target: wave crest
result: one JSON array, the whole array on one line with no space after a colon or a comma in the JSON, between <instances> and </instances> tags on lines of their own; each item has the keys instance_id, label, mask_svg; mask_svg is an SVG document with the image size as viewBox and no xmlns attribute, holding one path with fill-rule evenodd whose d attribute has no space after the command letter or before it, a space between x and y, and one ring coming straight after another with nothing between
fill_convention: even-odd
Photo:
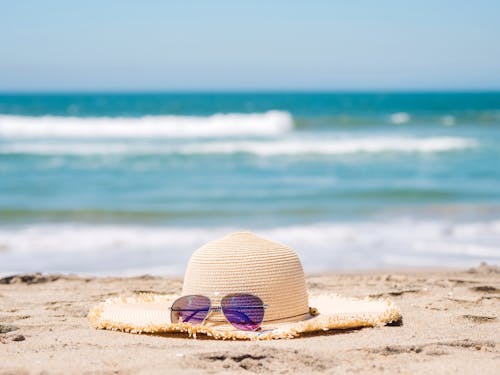
<instances>
[{"instance_id":1,"label":"wave crest","mask_svg":"<svg viewBox=\"0 0 500 375\"><path fill-rule=\"evenodd\" d=\"M242 113L218 114L210 116L147 116L138 118L122 117L99 117L87 118L50 116L38 117L16 116L0 116L0 137L13 138L122 138L154 138L158 137L169 138L200 137L245 136L268 136L277 135L293 130L293 118L288 112L278 111L269 111L264 113L240 114Z\"/></svg>"},{"instance_id":2,"label":"wave crest","mask_svg":"<svg viewBox=\"0 0 500 375\"><path fill-rule=\"evenodd\" d=\"M181 146L178 150L179 153L188 154L226 154L245 153L263 156L298 155L302 154L319 155L334 155L364 153L405 152L413 152L428 153L448 151L467 148L476 146L476 141L469 139L448 137L426 138L421 139L417 138L382 137L378 138L354 139L312 140L287 140L258 142L254 141L228 142L221 142Z\"/></svg>"},{"instance_id":3,"label":"wave crest","mask_svg":"<svg viewBox=\"0 0 500 375\"><path fill-rule=\"evenodd\" d=\"M500 220L488 221L454 222L434 220L418 220L406 218L395 218L386 222L361 222L345 223L337 222L267 228L253 228L261 235L286 244L294 248L302 259L307 272L341 269L411 266L471 266L483 261L498 263L500 259L497 243L500 239ZM0 227L0 260L2 267L0 274L10 273L33 272L42 269L48 272L73 272L99 274L136 274L151 273L180 275L193 250L238 228L226 227L154 227L130 225L80 225L68 223L64 224L34 224L18 227Z\"/></svg>"},{"instance_id":4,"label":"wave crest","mask_svg":"<svg viewBox=\"0 0 500 375\"><path fill-rule=\"evenodd\" d=\"M433 137L427 138L395 137L379 137L377 138L313 139L300 139L293 138L270 140L241 140L196 142L190 141L182 143L136 142L132 143L74 142L12 142L8 144L0 145L0 154L28 154L51 155L176 155L208 155L247 154L263 157L305 155L316 155L321 156L365 153L369 154L380 153L432 153L453 151L476 147L479 143L474 139L454 137Z\"/></svg>"}]
</instances>

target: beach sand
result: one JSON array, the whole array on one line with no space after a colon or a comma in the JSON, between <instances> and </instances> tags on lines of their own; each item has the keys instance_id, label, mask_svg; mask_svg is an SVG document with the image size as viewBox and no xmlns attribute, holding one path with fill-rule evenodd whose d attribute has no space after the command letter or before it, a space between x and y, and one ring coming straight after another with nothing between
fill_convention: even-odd
<instances>
[{"instance_id":1,"label":"beach sand","mask_svg":"<svg viewBox=\"0 0 500 375\"><path fill-rule=\"evenodd\" d=\"M148 276L125 278L85 278L74 276L44 275L27 275L0 279L0 374L108 373L112 374L159 373L295 373L351 373L362 374L395 373L427 374L434 373L500 374L500 267L484 265L468 270L415 270L383 271L342 274L311 275L307 278L308 288L316 292L326 290L347 296L389 297L399 305L404 316L401 325L345 331L335 331L288 340L257 342L216 341L199 337L195 340L180 335L166 336L136 335L92 329L85 316L93 305L109 297L141 291L164 293L180 292L182 280Z\"/></svg>"}]
</instances>

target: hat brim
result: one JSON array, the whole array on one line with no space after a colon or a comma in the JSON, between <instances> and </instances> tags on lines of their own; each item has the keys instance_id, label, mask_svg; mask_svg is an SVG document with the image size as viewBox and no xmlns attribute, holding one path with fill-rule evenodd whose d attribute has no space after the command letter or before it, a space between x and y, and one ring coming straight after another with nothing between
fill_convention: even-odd
<instances>
[{"instance_id":1,"label":"hat brim","mask_svg":"<svg viewBox=\"0 0 500 375\"><path fill-rule=\"evenodd\" d=\"M389 299L361 299L347 298L332 294L313 295L309 296L309 305L319 311L318 315L306 317L302 320L294 322L272 323L263 323L260 330L251 332L239 330L228 324L215 324L211 323L195 326L188 323L171 323L169 307L178 296L174 295L144 294L138 294L129 297L123 296L108 299L90 310L88 317L91 324L96 328L122 331L132 333L158 334L175 333L183 333L195 338L198 333L217 339L262 340L292 338L308 333L320 332L339 329L351 329L384 325L401 319L400 309Z\"/></svg>"}]
</instances>

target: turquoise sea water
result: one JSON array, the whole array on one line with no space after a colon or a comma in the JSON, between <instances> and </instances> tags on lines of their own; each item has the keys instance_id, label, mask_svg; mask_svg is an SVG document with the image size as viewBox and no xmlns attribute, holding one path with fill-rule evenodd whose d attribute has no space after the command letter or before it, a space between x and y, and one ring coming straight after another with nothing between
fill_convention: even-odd
<instances>
[{"instance_id":1,"label":"turquoise sea water","mask_svg":"<svg viewBox=\"0 0 500 375\"><path fill-rule=\"evenodd\" d=\"M156 273L181 274L191 252L201 244L233 230L248 229L295 247L308 272L333 269L408 266L471 266L481 261L496 262L500 261L500 93L435 93L371 94L281 93L277 94L170 94L0 95L0 274L31 271L95 273Z\"/></svg>"}]
</instances>

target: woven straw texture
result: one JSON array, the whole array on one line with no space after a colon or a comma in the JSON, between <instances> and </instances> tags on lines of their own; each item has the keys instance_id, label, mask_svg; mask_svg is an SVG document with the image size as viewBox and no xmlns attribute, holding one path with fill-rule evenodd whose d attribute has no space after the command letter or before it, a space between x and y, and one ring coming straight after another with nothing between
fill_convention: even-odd
<instances>
[{"instance_id":1,"label":"woven straw texture","mask_svg":"<svg viewBox=\"0 0 500 375\"><path fill-rule=\"evenodd\" d=\"M252 233L246 232L237 232L229 235L221 239L211 242L194 252L190 260L185 274L182 295L199 294L208 296L216 303L225 295L231 293L249 293L259 296L267 306L264 320L269 321L283 320L288 321L295 321L302 320L308 314L309 308L304 273L298 256L291 248L259 237Z\"/></svg>"}]
</instances>

